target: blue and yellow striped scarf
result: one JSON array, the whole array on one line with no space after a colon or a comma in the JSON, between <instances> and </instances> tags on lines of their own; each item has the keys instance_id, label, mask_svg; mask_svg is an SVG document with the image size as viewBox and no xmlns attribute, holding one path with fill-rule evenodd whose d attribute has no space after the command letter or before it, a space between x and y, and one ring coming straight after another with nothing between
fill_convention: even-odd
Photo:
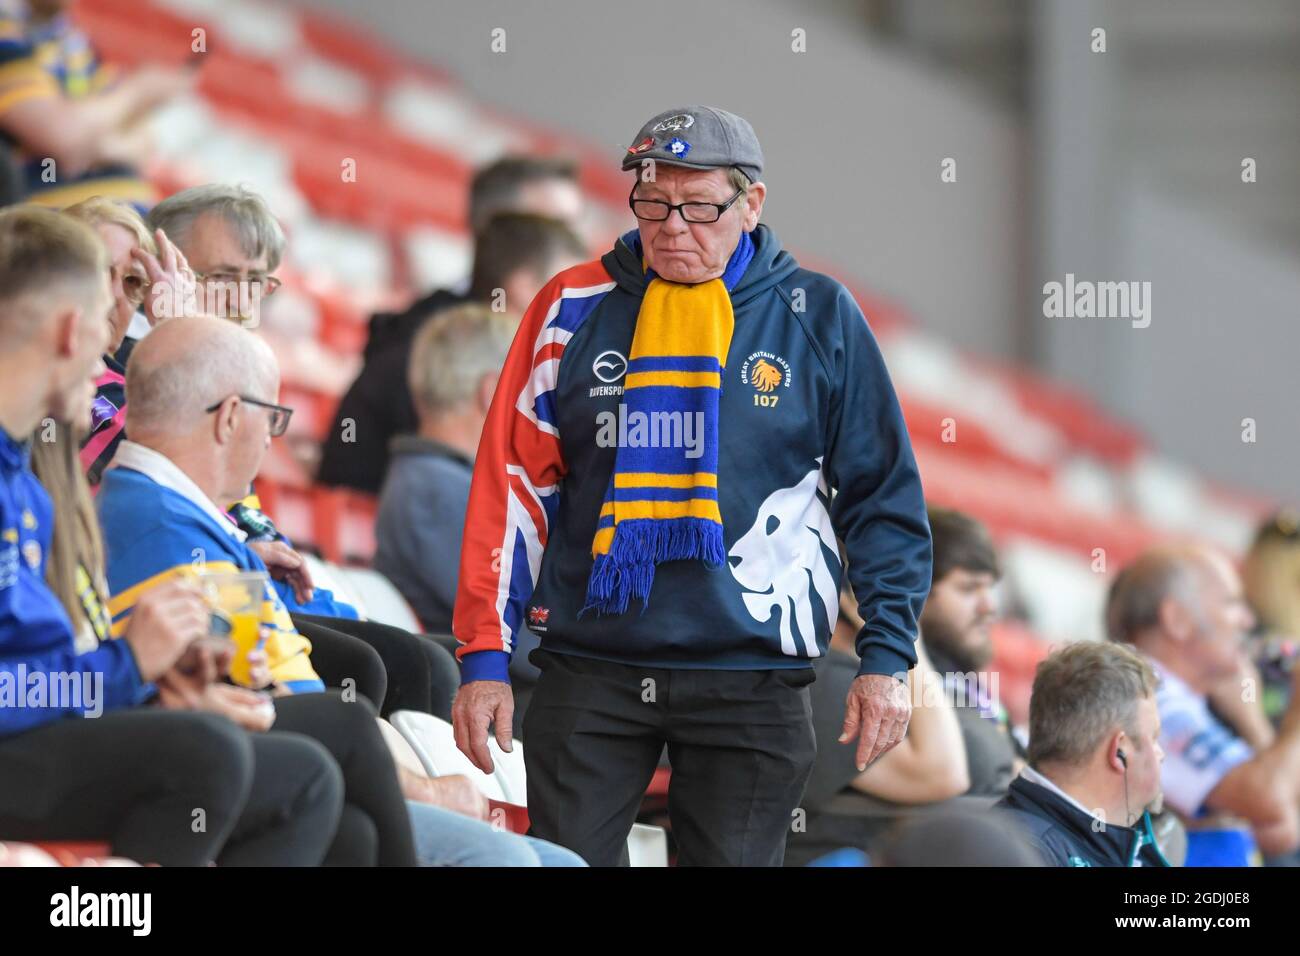
<instances>
[{"instance_id":1,"label":"blue and yellow striped scarf","mask_svg":"<svg viewBox=\"0 0 1300 956\"><path fill-rule=\"evenodd\" d=\"M614 468L599 517L592 548L594 563L584 610L594 609L600 614L622 614L633 597L647 604L657 563L696 559L711 568L721 566L726 558L717 484L719 396L734 320L730 293L746 270L755 250L749 235L744 232L721 278L693 285L668 282L647 269L648 282L638 314L624 385L625 420L634 423L616 451ZM699 424L695 449L682 439ZM639 239L634 232L623 240L639 251ZM640 441L631 441L640 426Z\"/></svg>"}]
</instances>

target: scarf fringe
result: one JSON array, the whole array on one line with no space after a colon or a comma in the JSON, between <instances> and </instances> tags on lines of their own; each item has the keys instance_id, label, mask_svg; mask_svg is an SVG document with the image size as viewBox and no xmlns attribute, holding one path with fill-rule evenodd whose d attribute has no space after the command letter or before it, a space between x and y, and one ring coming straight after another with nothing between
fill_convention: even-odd
<instances>
[{"instance_id":1,"label":"scarf fringe","mask_svg":"<svg viewBox=\"0 0 1300 956\"><path fill-rule=\"evenodd\" d=\"M635 519L619 523L608 553L596 556L589 584L586 603L578 615L593 609L599 614L623 614L634 597L642 603L642 614L647 606L657 564L667 561L699 559L710 569L720 567L726 560L722 526L711 520L696 518L684 518L668 522L651 519Z\"/></svg>"}]
</instances>

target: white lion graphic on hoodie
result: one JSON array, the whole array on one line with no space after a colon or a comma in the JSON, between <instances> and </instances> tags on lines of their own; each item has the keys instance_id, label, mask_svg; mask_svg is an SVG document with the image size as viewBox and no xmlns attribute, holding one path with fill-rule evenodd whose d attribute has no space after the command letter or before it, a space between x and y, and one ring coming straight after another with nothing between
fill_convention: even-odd
<instances>
[{"instance_id":1,"label":"white lion graphic on hoodie","mask_svg":"<svg viewBox=\"0 0 1300 956\"><path fill-rule=\"evenodd\" d=\"M836 541L830 518L818 492L827 495L827 487L821 475L820 467L809 472L795 487L778 489L765 499L751 528L729 550L729 564L734 578L746 590L742 596L748 613L759 623L770 621L774 608L779 615L782 653L798 657L791 624L793 618L809 658L820 656L814 637L812 590L821 597L828 630L833 627L838 608L838 586L822 548L836 552Z\"/></svg>"}]
</instances>

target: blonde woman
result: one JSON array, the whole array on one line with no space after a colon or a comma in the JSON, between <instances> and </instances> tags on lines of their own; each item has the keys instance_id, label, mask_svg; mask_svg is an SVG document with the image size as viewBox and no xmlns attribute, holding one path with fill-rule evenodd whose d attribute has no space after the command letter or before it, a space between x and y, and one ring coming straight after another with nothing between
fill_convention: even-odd
<instances>
[{"instance_id":1,"label":"blonde woman","mask_svg":"<svg viewBox=\"0 0 1300 956\"><path fill-rule=\"evenodd\" d=\"M195 313L195 277L183 254L159 229L152 233L132 206L103 197L93 197L67 208L64 213L92 226L109 251L109 279L114 301L108 316L111 331L109 347L104 357L106 369L97 380L90 430L82 446L80 460L91 485L96 485L124 436L125 408L125 366L133 344L159 322L179 314Z\"/></svg>"}]
</instances>

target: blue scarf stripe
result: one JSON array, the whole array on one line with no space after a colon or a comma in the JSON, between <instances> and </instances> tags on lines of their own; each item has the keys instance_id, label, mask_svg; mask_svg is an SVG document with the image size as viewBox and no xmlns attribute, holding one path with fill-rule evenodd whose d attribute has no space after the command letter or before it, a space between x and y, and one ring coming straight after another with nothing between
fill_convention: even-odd
<instances>
[{"instance_id":1,"label":"blue scarf stripe","mask_svg":"<svg viewBox=\"0 0 1300 956\"><path fill-rule=\"evenodd\" d=\"M708 487L684 488L640 487L614 488L614 500L618 502L647 501L687 501L697 499L717 500L717 489Z\"/></svg>"},{"instance_id":2,"label":"blue scarf stripe","mask_svg":"<svg viewBox=\"0 0 1300 956\"><path fill-rule=\"evenodd\" d=\"M653 356L633 358L629 362L627 373L655 371L710 372L720 373L722 369L721 363L713 356Z\"/></svg>"}]
</instances>

